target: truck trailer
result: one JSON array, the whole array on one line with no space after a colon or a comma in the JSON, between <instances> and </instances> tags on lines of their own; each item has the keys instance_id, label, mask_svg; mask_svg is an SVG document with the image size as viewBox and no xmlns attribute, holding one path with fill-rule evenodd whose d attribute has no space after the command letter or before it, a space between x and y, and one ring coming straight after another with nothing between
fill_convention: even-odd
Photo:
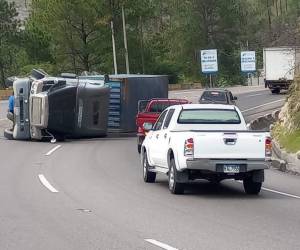
<instances>
[{"instance_id":1,"label":"truck trailer","mask_svg":"<svg viewBox=\"0 0 300 250\"><path fill-rule=\"evenodd\" d=\"M265 79L265 87L270 89L273 94L279 94L282 89L287 90L290 86L294 79L296 54L297 50L296 48L288 47L275 47L273 48L264 48L263 53L264 69Z\"/></svg>"}]
</instances>

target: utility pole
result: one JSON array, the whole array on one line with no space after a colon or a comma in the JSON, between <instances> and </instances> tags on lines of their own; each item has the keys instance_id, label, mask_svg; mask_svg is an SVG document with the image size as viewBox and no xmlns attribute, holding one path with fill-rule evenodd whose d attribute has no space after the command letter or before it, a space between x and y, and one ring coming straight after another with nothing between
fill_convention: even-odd
<instances>
[{"instance_id":1,"label":"utility pole","mask_svg":"<svg viewBox=\"0 0 300 250\"><path fill-rule=\"evenodd\" d=\"M128 49L127 42L126 25L125 20L124 5L122 5L122 17L123 25L124 41L125 55L126 69L126 73L129 74L130 74L129 66Z\"/></svg>"},{"instance_id":2,"label":"utility pole","mask_svg":"<svg viewBox=\"0 0 300 250\"><path fill-rule=\"evenodd\" d=\"M118 73L117 65L116 52L115 42L114 29L114 25L113 21L111 21L111 25L112 39L113 52L114 66L114 71L117 76Z\"/></svg>"}]
</instances>

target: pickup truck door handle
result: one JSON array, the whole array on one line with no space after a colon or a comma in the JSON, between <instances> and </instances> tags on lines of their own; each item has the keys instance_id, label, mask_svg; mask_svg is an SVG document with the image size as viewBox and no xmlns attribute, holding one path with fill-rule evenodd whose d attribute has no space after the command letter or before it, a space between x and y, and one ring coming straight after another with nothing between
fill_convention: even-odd
<instances>
[{"instance_id":1,"label":"pickup truck door handle","mask_svg":"<svg viewBox=\"0 0 300 250\"><path fill-rule=\"evenodd\" d=\"M167 133L164 134L164 139L168 138L167 137Z\"/></svg>"}]
</instances>

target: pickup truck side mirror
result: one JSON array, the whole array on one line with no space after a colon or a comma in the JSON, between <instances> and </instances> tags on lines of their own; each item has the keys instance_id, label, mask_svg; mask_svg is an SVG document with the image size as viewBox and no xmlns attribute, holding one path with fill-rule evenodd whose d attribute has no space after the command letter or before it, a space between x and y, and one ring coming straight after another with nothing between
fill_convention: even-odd
<instances>
[{"instance_id":1,"label":"pickup truck side mirror","mask_svg":"<svg viewBox=\"0 0 300 250\"><path fill-rule=\"evenodd\" d=\"M143 128L145 131L149 131L152 130L153 126L153 124L148 122L146 122L143 124Z\"/></svg>"},{"instance_id":2,"label":"pickup truck side mirror","mask_svg":"<svg viewBox=\"0 0 300 250\"><path fill-rule=\"evenodd\" d=\"M239 99L235 96L234 95L233 100L237 100Z\"/></svg>"},{"instance_id":3,"label":"pickup truck side mirror","mask_svg":"<svg viewBox=\"0 0 300 250\"><path fill-rule=\"evenodd\" d=\"M246 126L247 130L251 130L251 124L249 122Z\"/></svg>"}]
</instances>

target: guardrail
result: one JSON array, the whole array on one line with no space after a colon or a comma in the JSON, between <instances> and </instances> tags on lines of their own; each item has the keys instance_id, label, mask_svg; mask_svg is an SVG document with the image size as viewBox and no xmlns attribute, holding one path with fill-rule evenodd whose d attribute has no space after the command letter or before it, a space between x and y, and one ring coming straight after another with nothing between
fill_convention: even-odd
<instances>
[{"instance_id":1,"label":"guardrail","mask_svg":"<svg viewBox=\"0 0 300 250\"><path fill-rule=\"evenodd\" d=\"M8 90L0 90L0 100L7 100L9 97L10 96L12 95L12 90L10 89L6 89Z\"/></svg>"}]
</instances>

